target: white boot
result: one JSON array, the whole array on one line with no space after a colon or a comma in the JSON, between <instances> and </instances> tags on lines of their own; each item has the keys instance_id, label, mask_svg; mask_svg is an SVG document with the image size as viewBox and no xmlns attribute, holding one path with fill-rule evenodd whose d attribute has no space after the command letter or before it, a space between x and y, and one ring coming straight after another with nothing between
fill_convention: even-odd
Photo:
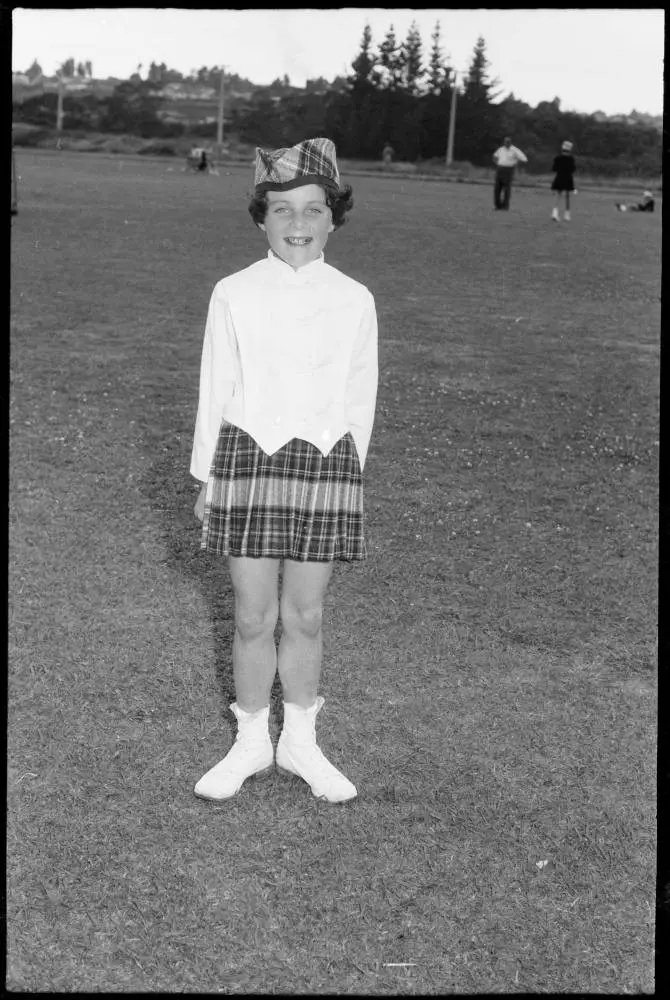
<instances>
[{"instance_id":1,"label":"white boot","mask_svg":"<svg viewBox=\"0 0 670 1000\"><path fill-rule=\"evenodd\" d=\"M565 210L564 213L564 221L571 221L571 217L570 212L569 210Z\"/></svg>"},{"instance_id":2,"label":"white boot","mask_svg":"<svg viewBox=\"0 0 670 1000\"><path fill-rule=\"evenodd\" d=\"M271 769L273 762L273 747L268 728L269 706L254 713L248 713L240 708L235 702L229 707L238 720L238 730L235 742L226 756L200 779L194 789L195 794L200 797L212 800L223 800L234 796L248 777Z\"/></svg>"},{"instance_id":3,"label":"white boot","mask_svg":"<svg viewBox=\"0 0 670 1000\"><path fill-rule=\"evenodd\" d=\"M306 709L292 703L284 702L284 726L277 746L276 759L277 767L303 778L309 785L314 796L335 803L343 802L356 797L357 791L354 785L335 767L326 758L316 744L315 724L317 715L324 703L324 698L319 696L314 705Z\"/></svg>"},{"instance_id":4,"label":"white boot","mask_svg":"<svg viewBox=\"0 0 670 1000\"><path fill-rule=\"evenodd\" d=\"M554 207L552 211L552 220L556 221L560 221L559 212L558 208Z\"/></svg>"}]
</instances>

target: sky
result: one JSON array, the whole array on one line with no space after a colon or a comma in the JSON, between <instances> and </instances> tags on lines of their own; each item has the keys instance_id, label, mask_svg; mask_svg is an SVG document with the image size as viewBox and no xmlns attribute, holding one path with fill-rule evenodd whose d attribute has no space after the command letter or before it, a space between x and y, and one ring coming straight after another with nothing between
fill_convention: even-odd
<instances>
[{"instance_id":1,"label":"sky","mask_svg":"<svg viewBox=\"0 0 670 1000\"><path fill-rule=\"evenodd\" d=\"M559 96L562 109L590 113L599 110L609 115L637 111L657 115L663 114L664 9L438 9L404 8L262 9L106 8L16 8L13 12L12 70L25 71L36 58L48 76L67 58L92 63L94 77L129 77L141 63L143 77L151 62L163 63L185 74L198 67L221 65L261 86L287 74L294 85L303 86L307 78L345 76L358 52L365 23L370 22L375 49L393 23L398 38L404 38L413 19L418 24L427 57L436 20L440 20L443 50L452 68L462 71L468 68L478 35L485 38L490 78L499 80L500 98L510 92L532 106Z\"/></svg>"}]
</instances>

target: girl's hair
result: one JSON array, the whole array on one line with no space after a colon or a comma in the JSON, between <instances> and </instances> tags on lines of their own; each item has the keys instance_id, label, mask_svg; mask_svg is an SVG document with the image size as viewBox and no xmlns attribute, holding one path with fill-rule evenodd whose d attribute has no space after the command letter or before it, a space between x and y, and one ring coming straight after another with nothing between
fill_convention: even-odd
<instances>
[{"instance_id":1,"label":"girl's hair","mask_svg":"<svg viewBox=\"0 0 670 1000\"><path fill-rule=\"evenodd\" d=\"M332 221L335 229L340 228L346 221L346 213L350 211L354 204L353 193L351 185L347 184L336 193L324 187L327 205L330 209L332 214ZM256 226L264 222L268 207L267 193L266 191L251 196L248 207L249 212Z\"/></svg>"}]
</instances>

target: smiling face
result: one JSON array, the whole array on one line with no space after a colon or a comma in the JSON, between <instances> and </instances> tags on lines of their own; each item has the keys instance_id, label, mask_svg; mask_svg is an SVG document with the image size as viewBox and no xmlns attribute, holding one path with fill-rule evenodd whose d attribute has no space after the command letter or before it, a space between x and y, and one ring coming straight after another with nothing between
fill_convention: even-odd
<instances>
[{"instance_id":1,"label":"smiling face","mask_svg":"<svg viewBox=\"0 0 670 1000\"><path fill-rule=\"evenodd\" d=\"M295 269L305 266L319 257L327 241L328 236L334 229L331 212L326 203L325 189L318 184L310 184L283 191L267 191L267 212L263 223L259 223L259 227L266 232L269 244L274 253Z\"/></svg>"}]
</instances>

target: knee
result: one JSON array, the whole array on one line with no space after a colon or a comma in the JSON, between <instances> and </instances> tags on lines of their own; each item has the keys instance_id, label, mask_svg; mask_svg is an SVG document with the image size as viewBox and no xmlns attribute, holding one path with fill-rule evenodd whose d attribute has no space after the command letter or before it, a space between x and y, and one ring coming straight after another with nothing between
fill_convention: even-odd
<instances>
[{"instance_id":1,"label":"knee","mask_svg":"<svg viewBox=\"0 0 670 1000\"><path fill-rule=\"evenodd\" d=\"M235 625L240 637L246 641L257 639L273 635L278 616L276 603L265 606L248 605L243 603L236 605Z\"/></svg>"},{"instance_id":2,"label":"knee","mask_svg":"<svg viewBox=\"0 0 670 1000\"><path fill-rule=\"evenodd\" d=\"M323 617L323 610L321 605L299 605L289 600L282 600L280 611L281 615L282 627L290 633L299 633L307 637L315 638L321 630Z\"/></svg>"}]
</instances>

